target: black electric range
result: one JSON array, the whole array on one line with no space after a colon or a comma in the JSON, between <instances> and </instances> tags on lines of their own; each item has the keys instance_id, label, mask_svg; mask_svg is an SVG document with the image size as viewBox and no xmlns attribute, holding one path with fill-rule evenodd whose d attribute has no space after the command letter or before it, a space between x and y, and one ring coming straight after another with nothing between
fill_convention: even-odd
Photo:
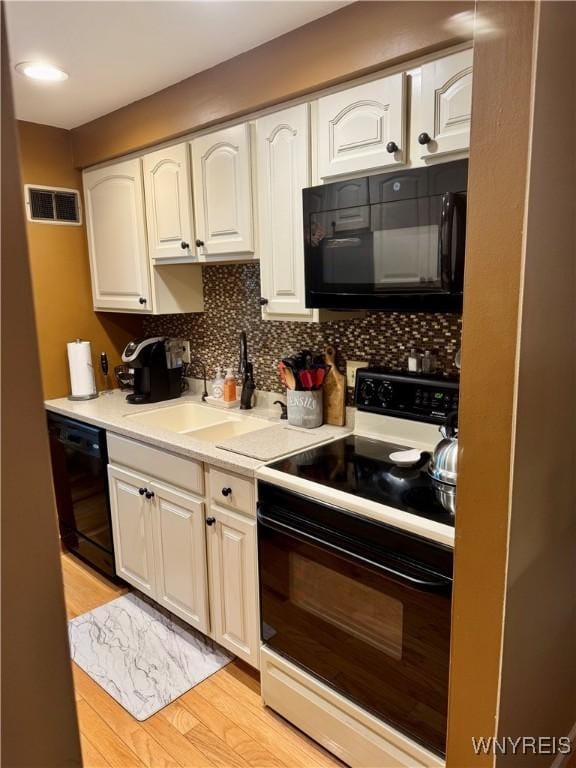
<instances>
[{"instance_id":1,"label":"black electric range","mask_svg":"<svg viewBox=\"0 0 576 768\"><path fill-rule=\"evenodd\" d=\"M411 467L399 467L390 460L390 454L399 450L407 450L411 447L353 434L330 443L287 457L269 465L271 469L283 472L446 525L454 527L454 515L444 507L437 497L434 483L427 471L431 454L423 453L419 462ZM357 370L355 396L356 409L379 415L439 425L444 424L449 413L458 409L458 380L441 377L434 378L416 374L394 372L383 368L366 368Z\"/></svg>"},{"instance_id":2,"label":"black electric range","mask_svg":"<svg viewBox=\"0 0 576 768\"><path fill-rule=\"evenodd\" d=\"M356 435L349 435L335 441L288 457L271 464L270 468L373 501L447 525L454 526L454 516L443 507L436 497L433 482L427 471L430 454L424 452L420 461L412 467L399 467L390 460L390 454L396 451L409 449L409 447Z\"/></svg>"}]
</instances>

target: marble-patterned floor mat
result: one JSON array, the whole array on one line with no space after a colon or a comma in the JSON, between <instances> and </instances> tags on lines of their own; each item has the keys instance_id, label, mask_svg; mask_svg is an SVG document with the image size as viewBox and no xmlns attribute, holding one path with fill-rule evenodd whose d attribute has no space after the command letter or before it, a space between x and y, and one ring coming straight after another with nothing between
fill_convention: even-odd
<instances>
[{"instance_id":1,"label":"marble-patterned floor mat","mask_svg":"<svg viewBox=\"0 0 576 768\"><path fill-rule=\"evenodd\" d=\"M221 647L160 607L154 606L135 593L129 593L69 621L69 633L72 659L138 721L146 719L230 662L234 658Z\"/></svg>"}]
</instances>

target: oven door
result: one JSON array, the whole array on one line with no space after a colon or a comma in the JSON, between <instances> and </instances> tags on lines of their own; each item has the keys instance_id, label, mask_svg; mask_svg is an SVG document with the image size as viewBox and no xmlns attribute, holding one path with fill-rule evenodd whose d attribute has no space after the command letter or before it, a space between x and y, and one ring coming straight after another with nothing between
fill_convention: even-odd
<instances>
[{"instance_id":1,"label":"oven door","mask_svg":"<svg viewBox=\"0 0 576 768\"><path fill-rule=\"evenodd\" d=\"M330 510L334 526L326 527L326 507L288 492L274 492L274 499L259 501L258 522L262 639L268 646L358 704L438 754L445 753L450 632L451 578L400 554L403 539L410 551L414 538L396 531L389 534L396 551L386 549L387 527L336 509ZM357 522L359 538L355 543L351 533ZM300 515L305 503L309 514Z\"/></svg>"}]
</instances>

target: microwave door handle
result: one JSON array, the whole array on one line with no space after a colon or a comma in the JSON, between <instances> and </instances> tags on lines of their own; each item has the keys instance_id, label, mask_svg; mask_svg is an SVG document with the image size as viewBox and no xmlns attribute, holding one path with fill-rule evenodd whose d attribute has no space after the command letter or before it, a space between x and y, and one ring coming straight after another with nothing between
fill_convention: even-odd
<instances>
[{"instance_id":1,"label":"microwave door handle","mask_svg":"<svg viewBox=\"0 0 576 768\"><path fill-rule=\"evenodd\" d=\"M439 235L439 248L441 280L443 289L449 290L452 283L452 249L456 204L455 193L448 192L442 195Z\"/></svg>"},{"instance_id":2,"label":"microwave door handle","mask_svg":"<svg viewBox=\"0 0 576 768\"><path fill-rule=\"evenodd\" d=\"M270 518L259 509L257 515L258 522L264 527L289 536L305 543L309 543L342 556L359 563L367 565L377 570L381 573L406 586L422 591L449 591L452 587L452 580L446 577L439 576L434 579L420 579L388 565L370 559L347 549L325 541L309 533L300 530L285 523Z\"/></svg>"}]
</instances>

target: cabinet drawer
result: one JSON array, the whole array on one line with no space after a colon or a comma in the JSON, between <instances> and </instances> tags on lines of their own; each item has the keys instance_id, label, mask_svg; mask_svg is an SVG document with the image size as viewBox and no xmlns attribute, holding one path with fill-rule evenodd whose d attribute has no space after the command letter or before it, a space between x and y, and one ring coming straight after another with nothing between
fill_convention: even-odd
<instances>
[{"instance_id":1,"label":"cabinet drawer","mask_svg":"<svg viewBox=\"0 0 576 768\"><path fill-rule=\"evenodd\" d=\"M254 488L254 480L221 470L209 466L208 473L208 480L210 499L216 504L243 512L252 516L256 515Z\"/></svg>"},{"instance_id":2,"label":"cabinet drawer","mask_svg":"<svg viewBox=\"0 0 576 768\"><path fill-rule=\"evenodd\" d=\"M196 494L203 495L204 491L203 471L201 462L166 452L124 437L109 433L107 437L108 453L110 462L134 469L142 474L147 475Z\"/></svg>"}]
</instances>

